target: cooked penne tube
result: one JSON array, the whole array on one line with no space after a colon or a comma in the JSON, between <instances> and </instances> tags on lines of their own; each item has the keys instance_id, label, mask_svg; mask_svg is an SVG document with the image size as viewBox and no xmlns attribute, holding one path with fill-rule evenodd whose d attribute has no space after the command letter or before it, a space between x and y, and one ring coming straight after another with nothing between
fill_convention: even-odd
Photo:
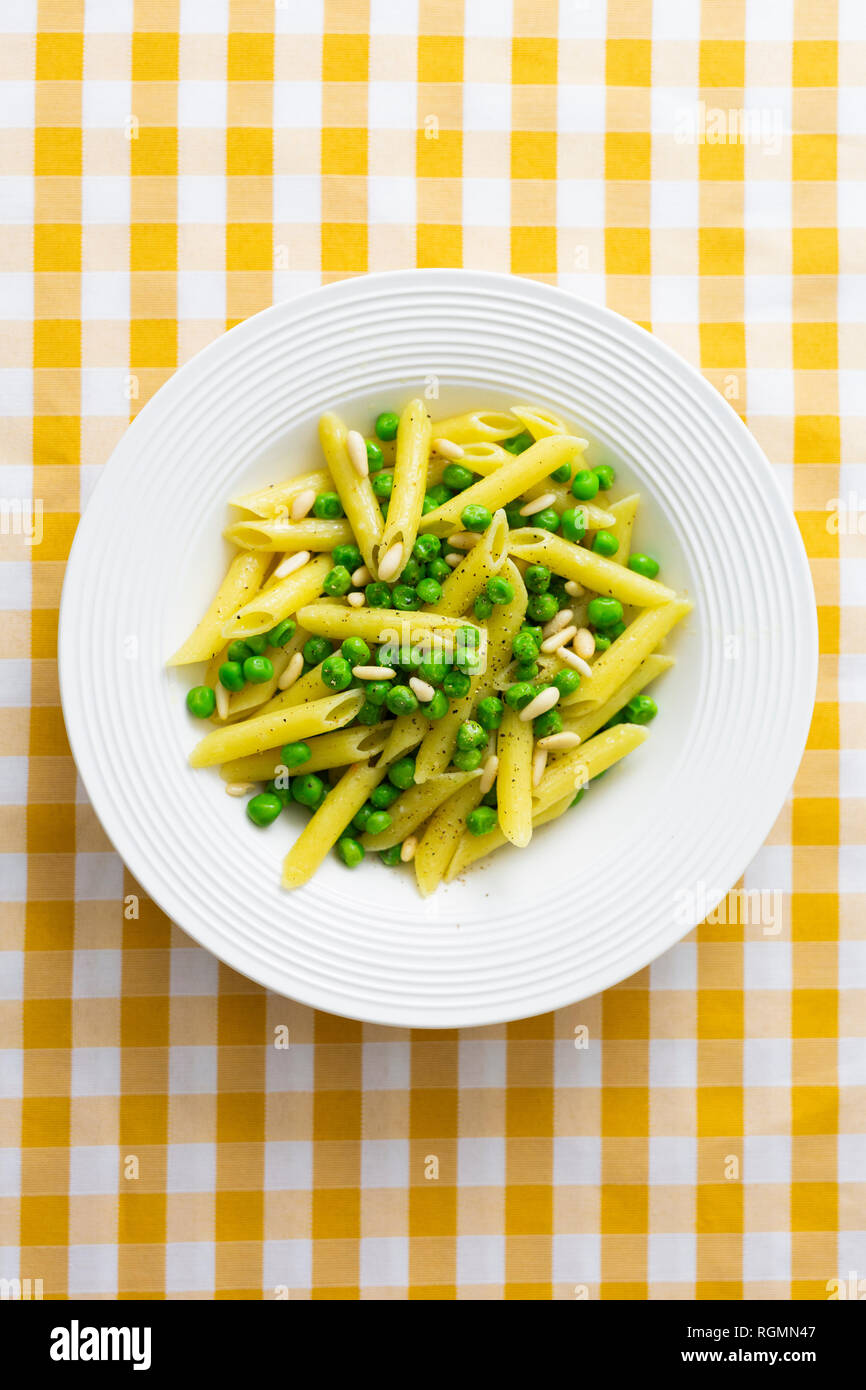
<instances>
[{"instance_id":1,"label":"cooked penne tube","mask_svg":"<svg viewBox=\"0 0 866 1390\"><path fill-rule=\"evenodd\" d=\"M618 542L617 550L610 558L612 563L626 566L631 548L631 537L640 498L638 494L632 494L611 505L610 510L615 520L604 528L615 536Z\"/></svg>"},{"instance_id":2,"label":"cooked penne tube","mask_svg":"<svg viewBox=\"0 0 866 1390\"><path fill-rule=\"evenodd\" d=\"M380 851L398 844L425 822L436 809L469 782L480 780L480 771L461 772L455 771L437 776L420 785L414 785L404 792L388 809L393 823L386 830L374 835L368 833L361 836L361 843L367 850Z\"/></svg>"},{"instance_id":3,"label":"cooked penne tube","mask_svg":"<svg viewBox=\"0 0 866 1390\"><path fill-rule=\"evenodd\" d=\"M368 476L360 476L350 458L346 445L347 429L341 419L333 414L325 414L319 422L319 435L324 454L349 523L367 566L374 571L376 551L383 534L383 521L382 512Z\"/></svg>"},{"instance_id":4,"label":"cooked penne tube","mask_svg":"<svg viewBox=\"0 0 866 1390\"><path fill-rule=\"evenodd\" d=\"M373 608L352 609L313 603L298 610L298 620L307 631L339 641L351 636L361 637L369 643L381 643L399 641L401 645L411 645L435 633L456 633L462 628L475 628L483 652L483 629L465 619L461 620L435 612L407 612L395 609Z\"/></svg>"},{"instance_id":5,"label":"cooked penne tube","mask_svg":"<svg viewBox=\"0 0 866 1390\"><path fill-rule=\"evenodd\" d=\"M262 634L273 628L285 618L294 615L298 609L314 601L321 593L323 580L332 567L330 555L321 555L311 559L301 568L281 580L272 583L262 589L225 624L222 636L227 640Z\"/></svg>"},{"instance_id":6,"label":"cooked penne tube","mask_svg":"<svg viewBox=\"0 0 866 1390\"><path fill-rule=\"evenodd\" d=\"M571 436L552 436L538 442L432 511L421 518L420 528L422 532L431 531L444 535L459 522L461 513L468 504L483 505L493 512L511 502L585 448L587 441Z\"/></svg>"},{"instance_id":7,"label":"cooked penne tube","mask_svg":"<svg viewBox=\"0 0 866 1390\"><path fill-rule=\"evenodd\" d=\"M219 729L205 736L193 749L188 760L193 768L212 766L252 753L261 752L286 742L300 740L343 727L355 717L364 700L363 691L346 690L307 704L254 717L241 723Z\"/></svg>"},{"instance_id":8,"label":"cooked penne tube","mask_svg":"<svg viewBox=\"0 0 866 1390\"><path fill-rule=\"evenodd\" d=\"M423 784L443 772L450 762L455 748L457 732L461 724L469 717L476 698L476 692L481 677L477 676L472 678L469 694L451 702L448 713L428 726L420 745L416 760L415 779L417 784Z\"/></svg>"},{"instance_id":9,"label":"cooked penne tube","mask_svg":"<svg viewBox=\"0 0 866 1390\"><path fill-rule=\"evenodd\" d=\"M207 612L193 632L168 661L169 666L183 665L210 659L224 646L222 631L225 624L251 597L260 587L271 559L270 547L267 554L261 551L254 554L242 553L235 556Z\"/></svg>"},{"instance_id":10,"label":"cooked penne tube","mask_svg":"<svg viewBox=\"0 0 866 1390\"><path fill-rule=\"evenodd\" d=\"M302 493L312 491L317 492L332 490L333 482L327 470L321 469L294 476L278 484L273 484L230 501L230 505L262 518L289 517L292 503Z\"/></svg>"},{"instance_id":11,"label":"cooked penne tube","mask_svg":"<svg viewBox=\"0 0 866 1390\"><path fill-rule=\"evenodd\" d=\"M465 833L465 818L478 804L481 798L480 778L467 783L440 805L429 819L419 842L413 862L418 886L423 896L429 896L443 880L461 836Z\"/></svg>"},{"instance_id":12,"label":"cooked penne tube","mask_svg":"<svg viewBox=\"0 0 866 1390\"><path fill-rule=\"evenodd\" d=\"M426 611L433 611L456 617L466 612L489 578L500 570L508 555L508 525L504 510L499 509L494 515L493 519L479 543L472 547L443 583L441 596L435 605L426 605Z\"/></svg>"},{"instance_id":13,"label":"cooked penne tube","mask_svg":"<svg viewBox=\"0 0 866 1390\"><path fill-rule=\"evenodd\" d=\"M649 609L644 609L612 644L609 649L596 658L592 665L591 675L583 679L578 692L580 700L574 702L578 707L589 701L593 706L603 703L615 692L676 624L691 611L692 605L688 600L676 599L671 602Z\"/></svg>"},{"instance_id":14,"label":"cooked penne tube","mask_svg":"<svg viewBox=\"0 0 866 1390\"><path fill-rule=\"evenodd\" d=\"M614 564L609 559L582 546L573 544L540 528L526 527L510 531L509 548L511 555L533 564L541 563L568 579L573 579L595 593L613 597L642 608L666 603L676 598L674 591L623 566Z\"/></svg>"},{"instance_id":15,"label":"cooked penne tube","mask_svg":"<svg viewBox=\"0 0 866 1390\"><path fill-rule=\"evenodd\" d=\"M284 860L281 885L287 889L295 889L309 880L374 789L385 777L388 766L381 757L377 764L357 763L347 770L312 816Z\"/></svg>"},{"instance_id":16,"label":"cooked penne tube","mask_svg":"<svg viewBox=\"0 0 866 1390\"><path fill-rule=\"evenodd\" d=\"M383 750L389 731L385 724L369 726L355 726L316 736L306 740L310 750L310 758L299 766L288 770L291 775L320 771L349 765L378 756ZM226 782L235 783L267 781L275 777L279 768L283 767L281 756L282 745L261 753L256 753L229 761L221 766L220 775Z\"/></svg>"},{"instance_id":17,"label":"cooked penne tube","mask_svg":"<svg viewBox=\"0 0 866 1390\"><path fill-rule=\"evenodd\" d=\"M423 400L418 398L411 401L402 412L397 432L397 442L392 490L376 559L376 571L386 556L390 555L396 546L402 546L401 561L396 571L398 575L410 558L421 518L426 485L427 462L431 438L431 421Z\"/></svg>"},{"instance_id":18,"label":"cooked penne tube","mask_svg":"<svg viewBox=\"0 0 866 1390\"><path fill-rule=\"evenodd\" d=\"M542 810L569 794L573 796L592 779L613 765L647 739L648 731L645 727L631 724L619 724L603 731L585 743L560 757L550 765L533 794L534 809Z\"/></svg>"},{"instance_id":19,"label":"cooked penne tube","mask_svg":"<svg viewBox=\"0 0 866 1390\"><path fill-rule=\"evenodd\" d=\"M446 880L450 882L469 866L509 843L499 826L481 836L474 835L467 831L462 833L446 873ZM556 819L568 810L573 800L573 792L544 810L533 813L532 818L533 831Z\"/></svg>"},{"instance_id":20,"label":"cooked penne tube","mask_svg":"<svg viewBox=\"0 0 866 1390\"><path fill-rule=\"evenodd\" d=\"M445 438L456 444L466 445L477 442L495 442L504 438L509 438L519 433L519 423L509 412L486 411L480 410L465 413L435 422L432 428L432 438Z\"/></svg>"},{"instance_id":21,"label":"cooked penne tube","mask_svg":"<svg viewBox=\"0 0 866 1390\"><path fill-rule=\"evenodd\" d=\"M498 443L481 441L462 446L464 450L463 456L460 460L461 464L473 472L485 477L514 457ZM427 481L427 489L441 482L443 473L450 460L437 454L433 454L428 462Z\"/></svg>"},{"instance_id":22,"label":"cooked penne tube","mask_svg":"<svg viewBox=\"0 0 866 1390\"><path fill-rule=\"evenodd\" d=\"M559 417L550 412L538 407L524 406L511 406L511 412L535 440L555 435L567 435L572 432Z\"/></svg>"},{"instance_id":23,"label":"cooked penne tube","mask_svg":"<svg viewBox=\"0 0 866 1390\"><path fill-rule=\"evenodd\" d=\"M521 720L517 711L505 707L497 739L497 754L499 761L497 784L500 826L506 838L518 847L529 845L532 833L531 801L532 785L533 730L531 722Z\"/></svg>"},{"instance_id":24,"label":"cooked penne tube","mask_svg":"<svg viewBox=\"0 0 866 1390\"><path fill-rule=\"evenodd\" d=\"M389 763L401 757L419 744L428 726L428 720L418 711L410 715L401 716L393 721L383 753L383 759Z\"/></svg>"},{"instance_id":25,"label":"cooked penne tube","mask_svg":"<svg viewBox=\"0 0 866 1390\"><path fill-rule=\"evenodd\" d=\"M338 545L352 543L353 537L349 521L342 519L331 520L308 517L300 521L282 520L245 520L234 523L225 529L224 536L235 544L252 551L262 551L295 552L301 550L310 550L314 552L331 551Z\"/></svg>"},{"instance_id":26,"label":"cooked penne tube","mask_svg":"<svg viewBox=\"0 0 866 1390\"><path fill-rule=\"evenodd\" d=\"M601 728L625 706L630 699L674 664L673 657L655 654L645 659L604 703L582 713L569 705L581 696L579 691L559 702L565 729L576 734L584 741Z\"/></svg>"},{"instance_id":27,"label":"cooked penne tube","mask_svg":"<svg viewBox=\"0 0 866 1390\"><path fill-rule=\"evenodd\" d=\"M321 662L299 677L287 690L276 690L258 712L264 714L292 708L312 700L322 698L328 691L321 678Z\"/></svg>"}]
</instances>

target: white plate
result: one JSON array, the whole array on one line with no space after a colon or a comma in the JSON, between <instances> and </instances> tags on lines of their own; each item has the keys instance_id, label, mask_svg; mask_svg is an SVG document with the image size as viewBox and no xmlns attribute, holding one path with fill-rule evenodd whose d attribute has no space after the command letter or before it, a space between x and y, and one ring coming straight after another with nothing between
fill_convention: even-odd
<instances>
[{"instance_id":1,"label":"white plate","mask_svg":"<svg viewBox=\"0 0 866 1390\"><path fill-rule=\"evenodd\" d=\"M67 571L61 611L60 662L63 708L76 762L103 827L143 888L177 924L235 969L308 1005L377 1023L429 1027L481 1025L541 1013L600 991L638 970L682 937L739 877L764 840L786 796L805 742L817 678L816 614L808 567L794 520L758 445L718 393L660 342L616 314L529 279L447 270L372 275L332 285L262 313L233 329L176 373L141 412L112 455L79 528ZM331 857L310 885L291 895L279 889L280 863L303 812L261 832L246 820L243 803L225 797L217 771L190 772L185 756L202 731L182 705L189 677L165 671L164 660L197 621L223 572L229 549L220 538L230 496L315 464L318 414L333 407L367 433L377 412L439 387L434 416L468 404L547 403L593 440L593 462L610 457L619 471L615 496L636 485L645 499L635 543L662 558L664 581L690 592L696 611L670 641L678 663L654 689L661 710L644 745L590 790L578 808L539 834L525 853L506 848L424 903L408 874L370 860L352 873Z\"/></svg>"}]
</instances>

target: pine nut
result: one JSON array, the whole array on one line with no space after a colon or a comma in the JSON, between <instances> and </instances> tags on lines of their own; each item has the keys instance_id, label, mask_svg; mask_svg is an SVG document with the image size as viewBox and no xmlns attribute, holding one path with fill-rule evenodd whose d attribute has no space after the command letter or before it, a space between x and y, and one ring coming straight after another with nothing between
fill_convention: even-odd
<instances>
[{"instance_id":1,"label":"pine nut","mask_svg":"<svg viewBox=\"0 0 866 1390\"><path fill-rule=\"evenodd\" d=\"M531 516L545 509L553 504L556 500L556 493L545 493L540 496L526 503L520 509L520 515L526 517Z\"/></svg>"},{"instance_id":2,"label":"pine nut","mask_svg":"<svg viewBox=\"0 0 866 1390\"><path fill-rule=\"evenodd\" d=\"M302 568L311 559L311 551L301 550L284 558L273 572L273 579L282 579Z\"/></svg>"},{"instance_id":3,"label":"pine nut","mask_svg":"<svg viewBox=\"0 0 866 1390\"><path fill-rule=\"evenodd\" d=\"M361 590L348 593L347 598L348 604L354 608L359 608L365 605L366 601L365 595Z\"/></svg>"},{"instance_id":4,"label":"pine nut","mask_svg":"<svg viewBox=\"0 0 866 1390\"><path fill-rule=\"evenodd\" d=\"M519 712L520 720L528 722L547 712L555 706L560 697L560 692L554 685L542 691Z\"/></svg>"},{"instance_id":5,"label":"pine nut","mask_svg":"<svg viewBox=\"0 0 866 1390\"><path fill-rule=\"evenodd\" d=\"M537 741L537 747L552 752L564 751L578 746L581 741L579 734L569 731L563 731L545 737Z\"/></svg>"},{"instance_id":6,"label":"pine nut","mask_svg":"<svg viewBox=\"0 0 866 1390\"><path fill-rule=\"evenodd\" d=\"M578 598L583 596L586 591L576 580L570 580L565 583L564 588L565 592L571 597Z\"/></svg>"},{"instance_id":7,"label":"pine nut","mask_svg":"<svg viewBox=\"0 0 866 1390\"><path fill-rule=\"evenodd\" d=\"M355 430L349 430L346 437L346 447L351 463L361 478L367 477L369 472L369 463L365 441L359 432Z\"/></svg>"},{"instance_id":8,"label":"pine nut","mask_svg":"<svg viewBox=\"0 0 866 1390\"><path fill-rule=\"evenodd\" d=\"M582 658L586 660L595 653L595 642L592 632L587 628L580 628L574 638L573 647L577 654Z\"/></svg>"},{"instance_id":9,"label":"pine nut","mask_svg":"<svg viewBox=\"0 0 866 1390\"><path fill-rule=\"evenodd\" d=\"M587 677L592 675L592 669L587 662L577 655L577 653L567 647L562 647L558 653L560 659L564 661L567 665L576 670L583 676Z\"/></svg>"},{"instance_id":10,"label":"pine nut","mask_svg":"<svg viewBox=\"0 0 866 1390\"><path fill-rule=\"evenodd\" d=\"M414 676L409 678L409 685L415 694L419 702L426 703L432 701L435 695L435 688L427 682Z\"/></svg>"},{"instance_id":11,"label":"pine nut","mask_svg":"<svg viewBox=\"0 0 866 1390\"><path fill-rule=\"evenodd\" d=\"M467 551L472 549L483 537L479 534L464 531L452 534L447 538L447 542L453 549Z\"/></svg>"},{"instance_id":12,"label":"pine nut","mask_svg":"<svg viewBox=\"0 0 866 1390\"><path fill-rule=\"evenodd\" d=\"M314 505L316 498L316 493L314 489L310 488L303 491L296 496L292 502L290 515L293 521L298 521L306 517Z\"/></svg>"},{"instance_id":13,"label":"pine nut","mask_svg":"<svg viewBox=\"0 0 866 1390\"><path fill-rule=\"evenodd\" d=\"M442 457L452 461L460 461L465 455L465 451L462 446L444 438L436 438L432 440L431 447L432 451Z\"/></svg>"},{"instance_id":14,"label":"pine nut","mask_svg":"<svg viewBox=\"0 0 866 1390\"><path fill-rule=\"evenodd\" d=\"M532 765L532 783L533 787L537 787L541 781L545 771L548 757L547 749L536 748Z\"/></svg>"},{"instance_id":15,"label":"pine nut","mask_svg":"<svg viewBox=\"0 0 866 1390\"><path fill-rule=\"evenodd\" d=\"M564 608L557 613L542 629L542 635L545 639L552 636L563 628L569 625L573 616L573 610L570 608Z\"/></svg>"},{"instance_id":16,"label":"pine nut","mask_svg":"<svg viewBox=\"0 0 866 1390\"><path fill-rule=\"evenodd\" d=\"M499 760L496 755L491 755L486 761L482 770L482 775L479 781L479 789L482 796L486 795L492 788L496 779L498 771Z\"/></svg>"},{"instance_id":17,"label":"pine nut","mask_svg":"<svg viewBox=\"0 0 866 1390\"><path fill-rule=\"evenodd\" d=\"M227 795L238 798L245 796L253 789L253 784L248 782L240 783L227 783L224 789Z\"/></svg>"},{"instance_id":18,"label":"pine nut","mask_svg":"<svg viewBox=\"0 0 866 1390\"><path fill-rule=\"evenodd\" d=\"M418 843L417 837L413 835L409 835L403 842L401 846L400 856L401 862L406 863L411 862L415 856Z\"/></svg>"},{"instance_id":19,"label":"pine nut","mask_svg":"<svg viewBox=\"0 0 866 1390\"><path fill-rule=\"evenodd\" d=\"M378 576L380 581L386 582L397 576L402 571L404 550L402 542L396 542L387 551L378 564Z\"/></svg>"},{"instance_id":20,"label":"pine nut","mask_svg":"<svg viewBox=\"0 0 866 1390\"><path fill-rule=\"evenodd\" d=\"M452 568L454 568L459 564L460 564L464 557L461 553L452 551L446 554L444 558L446 563Z\"/></svg>"},{"instance_id":21,"label":"pine nut","mask_svg":"<svg viewBox=\"0 0 866 1390\"><path fill-rule=\"evenodd\" d=\"M395 669L386 666L370 665L359 665L351 669L353 676L359 679L371 681L386 680L394 678L396 674Z\"/></svg>"},{"instance_id":22,"label":"pine nut","mask_svg":"<svg viewBox=\"0 0 866 1390\"><path fill-rule=\"evenodd\" d=\"M541 652L547 654L557 651L564 646L577 634L577 628L571 625L554 634L541 643Z\"/></svg>"},{"instance_id":23,"label":"pine nut","mask_svg":"<svg viewBox=\"0 0 866 1390\"><path fill-rule=\"evenodd\" d=\"M225 720L229 714L230 704L230 696L228 691L219 681L215 688L216 712L220 719Z\"/></svg>"},{"instance_id":24,"label":"pine nut","mask_svg":"<svg viewBox=\"0 0 866 1390\"><path fill-rule=\"evenodd\" d=\"M304 659L301 652L295 652L290 659L288 664L285 670L279 678L277 683L280 690L284 691L288 689L295 683L302 673L304 664Z\"/></svg>"},{"instance_id":25,"label":"pine nut","mask_svg":"<svg viewBox=\"0 0 866 1390\"><path fill-rule=\"evenodd\" d=\"M351 575L352 582L356 587L360 588L365 586L371 582L372 578L371 572L366 565L361 565Z\"/></svg>"}]
</instances>

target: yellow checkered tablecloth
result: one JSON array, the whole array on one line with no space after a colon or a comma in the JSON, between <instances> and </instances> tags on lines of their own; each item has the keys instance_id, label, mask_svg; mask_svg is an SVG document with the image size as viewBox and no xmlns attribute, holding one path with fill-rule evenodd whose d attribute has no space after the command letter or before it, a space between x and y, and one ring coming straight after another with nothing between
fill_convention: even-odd
<instances>
[{"instance_id":1,"label":"yellow checkered tablecloth","mask_svg":"<svg viewBox=\"0 0 866 1390\"><path fill-rule=\"evenodd\" d=\"M0 6L0 401L3 413L0 757L0 1278L41 1280L45 1298L827 1298L835 1278L866 1277L866 1055L864 605L866 226L866 7L856 0L184 0L20 0ZM54 648L62 571L80 509L127 420L177 367L236 320L345 274L413 266L480 266L549 280L637 319L688 358L734 403L773 461L803 530L818 596L822 649L817 709L797 785L744 884L780 894L775 926L708 923L650 968L603 995L550 1016L485 1030L413 1034L339 1020L271 995L217 964L143 898L137 920L124 901L137 890L108 845L74 773L59 707ZM272 1045L280 1024L291 1030L289 1051Z\"/></svg>"}]
</instances>

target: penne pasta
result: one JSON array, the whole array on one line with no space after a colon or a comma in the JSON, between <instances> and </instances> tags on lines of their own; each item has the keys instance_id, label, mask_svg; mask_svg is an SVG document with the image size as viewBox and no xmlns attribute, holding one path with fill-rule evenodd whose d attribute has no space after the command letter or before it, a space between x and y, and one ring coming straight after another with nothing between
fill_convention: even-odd
<instances>
[{"instance_id":1,"label":"penne pasta","mask_svg":"<svg viewBox=\"0 0 866 1390\"><path fill-rule=\"evenodd\" d=\"M381 724L370 726L355 726L316 736L304 741L308 743L310 758L291 772L316 772L344 766L376 757L383 751L388 735L388 726ZM231 760L221 766L220 775L226 782L235 783L266 781L275 777L282 764L281 745L272 749Z\"/></svg>"},{"instance_id":2,"label":"penne pasta","mask_svg":"<svg viewBox=\"0 0 866 1390\"><path fill-rule=\"evenodd\" d=\"M376 559L376 568L400 546L400 561L394 573L399 574L410 558L421 518L426 486L426 470L431 438L431 421L423 401L419 397L408 404L401 415L397 433L397 443L392 490Z\"/></svg>"},{"instance_id":3,"label":"penne pasta","mask_svg":"<svg viewBox=\"0 0 866 1390\"><path fill-rule=\"evenodd\" d=\"M482 505L493 511L510 503L586 447L587 441L570 436L552 436L538 442L432 511L421 518L421 532L431 531L444 535L459 522L461 513L466 506L472 504Z\"/></svg>"},{"instance_id":4,"label":"penne pasta","mask_svg":"<svg viewBox=\"0 0 866 1390\"><path fill-rule=\"evenodd\" d=\"M284 860L281 885L288 890L298 888L310 879L374 789L387 774L387 764L381 758L377 764L357 763L346 771L310 819Z\"/></svg>"},{"instance_id":5,"label":"penne pasta","mask_svg":"<svg viewBox=\"0 0 866 1390\"><path fill-rule=\"evenodd\" d=\"M231 695L229 703L229 718L233 719L248 715L255 709L264 713L278 689L278 683L292 656L301 649L308 635L303 629L297 627L290 640L279 649L269 649L273 673L272 677L266 682L258 684L249 683L245 685L244 689Z\"/></svg>"},{"instance_id":6,"label":"penne pasta","mask_svg":"<svg viewBox=\"0 0 866 1390\"><path fill-rule=\"evenodd\" d=\"M303 493L311 490L317 493L333 489L333 482L327 470L321 469L298 475L278 484L273 484L231 501L230 505L264 519L282 518L289 519L292 502Z\"/></svg>"},{"instance_id":7,"label":"penne pasta","mask_svg":"<svg viewBox=\"0 0 866 1390\"><path fill-rule=\"evenodd\" d=\"M268 632L284 619L296 613L299 608L313 602L321 593L323 580L331 568L331 556L323 555L312 558L301 568L281 580L273 582L258 592L253 600L244 605L224 626L222 636L227 640L257 635Z\"/></svg>"},{"instance_id":8,"label":"penne pasta","mask_svg":"<svg viewBox=\"0 0 866 1390\"><path fill-rule=\"evenodd\" d=\"M399 642L401 647L408 647L435 634L457 634L462 628L471 629L476 633L482 650L484 633L475 623L434 612L406 612L394 609L374 608L355 609L334 607L323 604L312 604L298 610L298 620L309 632L340 641L349 636L356 636L373 643Z\"/></svg>"},{"instance_id":9,"label":"penne pasta","mask_svg":"<svg viewBox=\"0 0 866 1390\"><path fill-rule=\"evenodd\" d=\"M461 834L446 874L446 880L451 881L472 864L485 857L509 843L501 828L497 827L483 835L477 836L465 831ZM532 814L532 827L533 831L558 818L571 807L574 794L570 794L551 806Z\"/></svg>"},{"instance_id":10,"label":"penne pasta","mask_svg":"<svg viewBox=\"0 0 866 1390\"><path fill-rule=\"evenodd\" d=\"M211 659L224 645L222 631L225 624L251 597L260 587L271 559L271 552L253 554L240 554L235 556L207 612L193 632L168 661L169 667L188 664Z\"/></svg>"},{"instance_id":11,"label":"penne pasta","mask_svg":"<svg viewBox=\"0 0 866 1390\"><path fill-rule=\"evenodd\" d=\"M190 767L199 768L216 765L252 753L261 752L286 742L300 740L343 727L355 717L364 699L362 692L349 689L300 706L253 717L241 723L221 728L207 735L196 745L189 757Z\"/></svg>"},{"instance_id":12,"label":"penne pasta","mask_svg":"<svg viewBox=\"0 0 866 1390\"><path fill-rule=\"evenodd\" d=\"M688 600L675 600L653 608L643 610L607 650L596 658L592 665L591 675L583 679L579 688L580 705L590 702L595 705L605 702L650 654L673 627L691 611L692 605Z\"/></svg>"},{"instance_id":13,"label":"penne pasta","mask_svg":"<svg viewBox=\"0 0 866 1390\"><path fill-rule=\"evenodd\" d=\"M478 804L481 798L480 777L472 782L468 782L438 806L427 823L417 848L413 863L418 887L423 896L429 896L443 880L461 837L465 832L465 818Z\"/></svg>"},{"instance_id":14,"label":"penne pasta","mask_svg":"<svg viewBox=\"0 0 866 1390\"><path fill-rule=\"evenodd\" d=\"M361 838L361 843L367 850L380 851L398 844L425 822L436 809L469 782L477 782L481 775L479 771L461 772L455 771L434 777L422 784L414 785L404 792L390 808L391 827L374 835L364 834Z\"/></svg>"},{"instance_id":15,"label":"penne pasta","mask_svg":"<svg viewBox=\"0 0 866 1390\"><path fill-rule=\"evenodd\" d=\"M331 551L338 545L351 543L353 539L351 527L348 521L343 519L329 520L307 517L300 521L283 520L239 521L227 527L224 532L225 537L237 545L252 551L264 550L286 552L309 550L316 552Z\"/></svg>"},{"instance_id":16,"label":"penne pasta","mask_svg":"<svg viewBox=\"0 0 866 1390\"><path fill-rule=\"evenodd\" d=\"M426 604L426 610L456 617L466 612L489 578L500 570L508 555L508 525L504 510L499 509L494 515L493 519L480 541L468 551L443 584L441 596L435 605Z\"/></svg>"},{"instance_id":17,"label":"penne pasta","mask_svg":"<svg viewBox=\"0 0 866 1390\"><path fill-rule=\"evenodd\" d=\"M533 564L543 564L567 578L575 580L597 594L609 596L642 608L666 603L676 598L674 591L582 546L572 544L561 537L538 528L526 527L510 532L509 549L512 555Z\"/></svg>"},{"instance_id":18,"label":"penne pasta","mask_svg":"<svg viewBox=\"0 0 866 1390\"><path fill-rule=\"evenodd\" d=\"M608 523L605 528L614 535L618 543L617 551L610 557L611 563L626 566L631 548L631 537L640 498L638 494L632 494L613 504L610 509L614 519L612 523Z\"/></svg>"},{"instance_id":19,"label":"penne pasta","mask_svg":"<svg viewBox=\"0 0 866 1390\"><path fill-rule=\"evenodd\" d=\"M580 691L562 701L560 705L565 729L578 735L583 742L601 728L623 708L629 700L674 664L672 657L656 654L646 657L607 701L582 713L570 706L569 702L580 696Z\"/></svg>"},{"instance_id":20,"label":"penne pasta","mask_svg":"<svg viewBox=\"0 0 866 1390\"><path fill-rule=\"evenodd\" d=\"M382 512L368 476L360 476L350 458L347 448L347 428L335 414L326 414L319 423L319 435L324 454L349 523L366 565L373 571L375 564L375 557L383 532Z\"/></svg>"},{"instance_id":21,"label":"penne pasta","mask_svg":"<svg viewBox=\"0 0 866 1390\"><path fill-rule=\"evenodd\" d=\"M531 809L533 734L532 723L521 720L516 710L506 707L498 734L496 751L499 761L497 784L500 826L506 839L521 848L529 844L532 833Z\"/></svg>"},{"instance_id":22,"label":"penne pasta","mask_svg":"<svg viewBox=\"0 0 866 1390\"><path fill-rule=\"evenodd\" d=\"M619 724L603 731L587 742L558 758L545 773L532 797L534 809L543 810L569 794L573 798L580 789L636 748L648 737L647 728L632 724Z\"/></svg>"},{"instance_id":23,"label":"penne pasta","mask_svg":"<svg viewBox=\"0 0 866 1390\"><path fill-rule=\"evenodd\" d=\"M511 406L511 412L535 440L556 435L567 435L572 432L559 417L550 412L538 407L524 406Z\"/></svg>"},{"instance_id":24,"label":"penne pasta","mask_svg":"<svg viewBox=\"0 0 866 1390\"><path fill-rule=\"evenodd\" d=\"M478 442L493 442L516 435L519 431L519 423L509 412L486 411L481 410L464 413L435 422L432 428L433 438L443 438L464 446Z\"/></svg>"}]
</instances>

